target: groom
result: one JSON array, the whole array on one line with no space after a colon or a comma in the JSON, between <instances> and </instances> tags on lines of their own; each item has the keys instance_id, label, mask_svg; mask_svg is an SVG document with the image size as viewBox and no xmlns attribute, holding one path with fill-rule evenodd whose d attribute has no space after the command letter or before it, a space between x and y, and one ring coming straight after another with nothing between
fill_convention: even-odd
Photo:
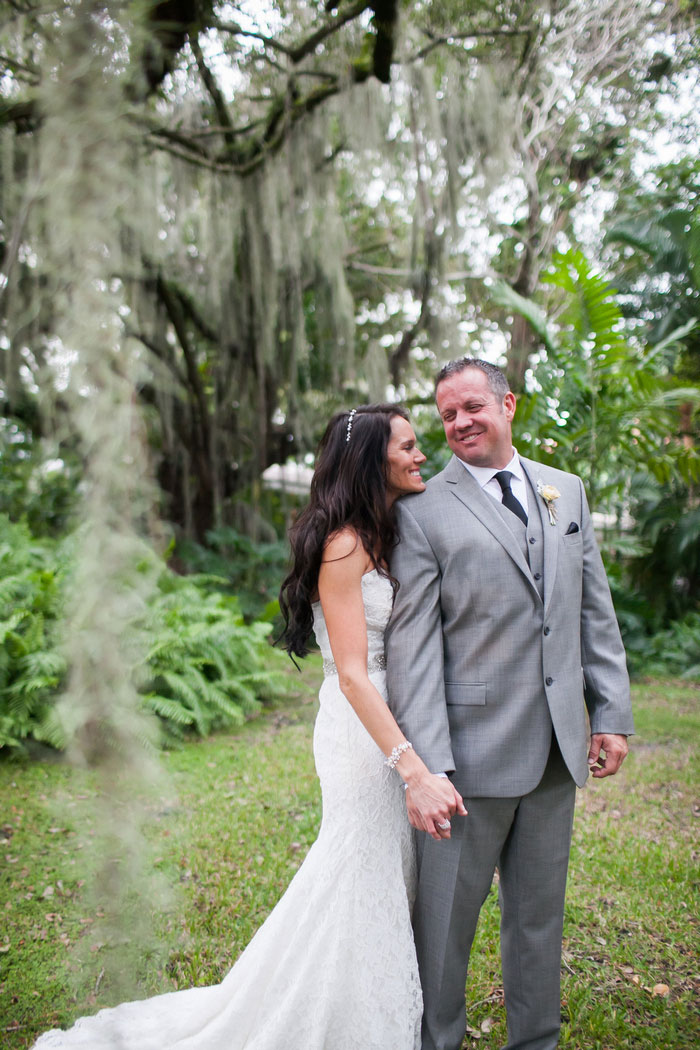
<instances>
[{"instance_id":1,"label":"groom","mask_svg":"<svg viewBox=\"0 0 700 1050\"><path fill-rule=\"evenodd\" d=\"M414 927L424 997L423 1050L460 1050L466 1027L464 992L470 951L480 910L498 865L501 914L501 952L508 1027L507 1050L554 1050L560 1029L560 963L565 888L576 787L584 784L590 767L594 778L616 774L627 751L626 735L633 731L625 656L581 481L575 476L520 457L512 447L511 427L516 401L501 370L483 361L466 358L445 365L436 379L436 400L453 458L422 492L397 503L400 540L390 567L400 585L387 637L388 690L392 709L407 738L432 771L448 774L470 815L452 817L451 828L429 807L416 807L409 787L405 795L412 824L428 834L418 835L419 878Z\"/></svg>"}]
</instances>

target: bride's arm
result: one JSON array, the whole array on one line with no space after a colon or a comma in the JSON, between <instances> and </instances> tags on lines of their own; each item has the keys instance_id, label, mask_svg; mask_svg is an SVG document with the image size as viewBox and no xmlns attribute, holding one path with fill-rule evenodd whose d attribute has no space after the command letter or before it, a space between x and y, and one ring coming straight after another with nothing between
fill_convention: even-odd
<instances>
[{"instance_id":1,"label":"bride's arm","mask_svg":"<svg viewBox=\"0 0 700 1050\"><path fill-rule=\"evenodd\" d=\"M367 669L368 645L361 581L364 574L372 568L371 561L352 529L345 529L334 536L327 545L318 579L318 589L334 661L338 672L340 689L351 705L365 728L385 755L390 755L395 747L399 747L407 741L382 696L370 680ZM414 750L404 750L395 767L411 790L411 798L421 800L420 811L421 828L437 839L449 836L449 829L437 829L437 823L444 823L456 811L465 813L461 798L448 780L432 775Z\"/></svg>"}]
</instances>

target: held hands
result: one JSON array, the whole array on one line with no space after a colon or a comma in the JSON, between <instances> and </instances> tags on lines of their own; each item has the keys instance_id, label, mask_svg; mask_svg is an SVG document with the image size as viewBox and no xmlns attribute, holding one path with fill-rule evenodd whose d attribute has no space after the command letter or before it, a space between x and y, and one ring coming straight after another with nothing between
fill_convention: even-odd
<instances>
[{"instance_id":1,"label":"held hands","mask_svg":"<svg viewBox=\"0 0 700 1050\"><path fill-rule=\"evenodd\" d=\"M592 735L588 758L588 763L592 777L601 778L616 774L628 752L627 736L623 735L602 733ZM600 754L604 751L604 756Z\"/></svg>"},{"instance_id":2,"label":"held hands","mask_svg":"<svg viewBox=\"0 0 700 1050\"><path fill-rule=\"evenodd\" d=\"M407 781L406 802L408 815L411 825L418 830L427 832L434 840L449 839L451 834L449 819L456 813L463 816L468 815L461 796L456 790L448 778L429 773L426 769L425 775Z\"/></svg>"}]
</instances>

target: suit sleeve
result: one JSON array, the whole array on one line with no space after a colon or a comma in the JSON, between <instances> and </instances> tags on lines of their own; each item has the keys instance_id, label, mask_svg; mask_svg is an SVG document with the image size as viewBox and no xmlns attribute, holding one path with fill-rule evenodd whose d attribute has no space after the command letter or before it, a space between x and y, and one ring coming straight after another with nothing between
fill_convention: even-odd
<instances>
[{"instance_id":1,"label":"suit sleeve","mask_svg":"<svg viewBox=\"0 0 700 1050\"><path fill-rule=\"evenodd\" d=\"M440 567L428 540L407 506L398 503L397 512L400 539L392 558L391 573L400 583L386 637L388 703L404 734L431 771L451 773L455 767L451 746L444 687L442 631L440 604Z\"/></svg>"},{"instance_id":2,"label":"suit sleeve","mask_svg":"<svg viewBox=\"0 0 700 1050\"><path fill-rule=\"evenodd\" d=\"M579 480L581 492L583 544L583 570L581 612L581 646L585 700L589 715L592 733L629 734L634 733L626 659L606 574L595 536L583 485Z\"/></svg>"}]
</instances>

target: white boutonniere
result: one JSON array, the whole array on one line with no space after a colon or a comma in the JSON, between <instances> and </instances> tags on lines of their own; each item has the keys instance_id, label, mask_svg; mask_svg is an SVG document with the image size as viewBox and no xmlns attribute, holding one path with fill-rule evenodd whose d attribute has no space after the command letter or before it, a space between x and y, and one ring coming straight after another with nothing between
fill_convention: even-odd
<instances>
[{"instance_id":1,"label":"white boutonniere","mask_svg":"<svg viewBox=\"0 0 700 1050\"><path fill-rule=\"evenodd\" d=\"M551 525L556 525L557 509L554 503L560 496L560 493L556 487L548 484L546 486L539 478L537 484L537 491L544 501L546 505Z\"/></svg>"}]
</instances>

